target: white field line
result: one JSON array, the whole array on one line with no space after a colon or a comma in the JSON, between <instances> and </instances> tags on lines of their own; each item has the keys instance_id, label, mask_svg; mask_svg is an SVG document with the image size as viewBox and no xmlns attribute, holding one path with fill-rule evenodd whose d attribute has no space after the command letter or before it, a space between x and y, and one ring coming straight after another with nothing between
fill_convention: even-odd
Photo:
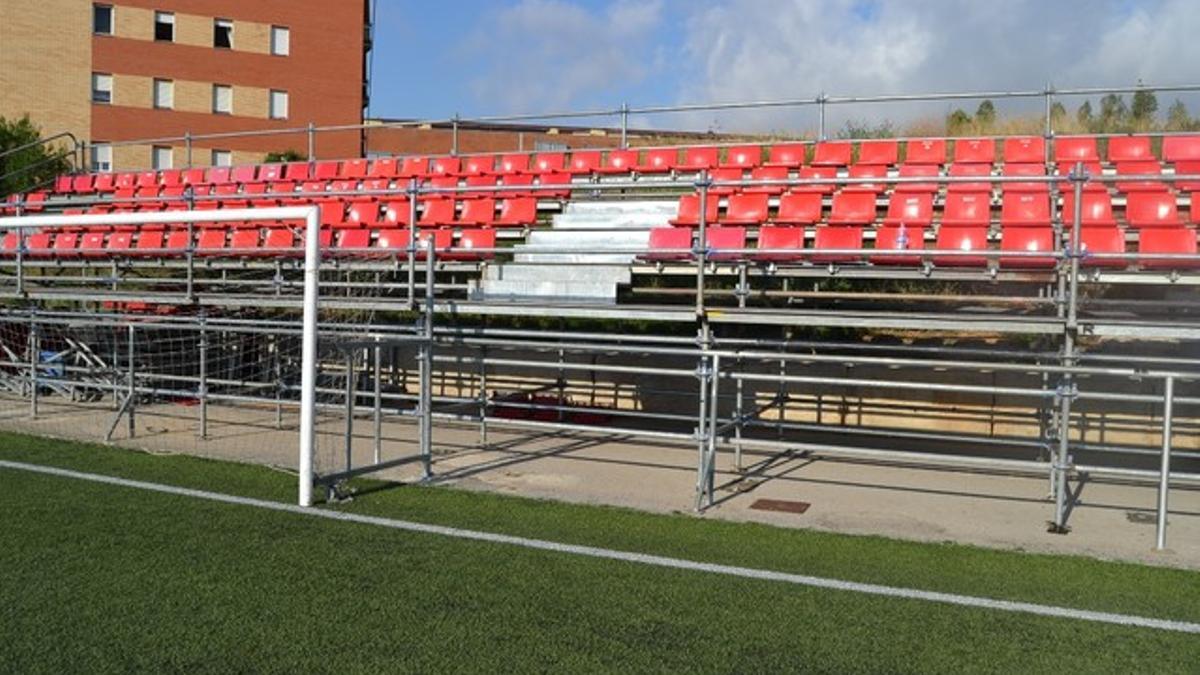
<instances>
[{"instance_id":1,"label":"white field line","mask_svg":"<svg viewBox=\"0 0 1200 675\"><path fill-rule=\"evenodd\" d=\"M1194 634L1200 634L1200 623L1187 622L1030 603L865 583L736 566L701 562L675 558L485 532L372 516L333 511L257 499L25 463L0 460L0 468L31 472L230 504L248 506L303 516L384 527L399 530L514 546L566 554L785 583L803 586L889 597L911 599L960 606Z\"/></svg>"}]
</instances>

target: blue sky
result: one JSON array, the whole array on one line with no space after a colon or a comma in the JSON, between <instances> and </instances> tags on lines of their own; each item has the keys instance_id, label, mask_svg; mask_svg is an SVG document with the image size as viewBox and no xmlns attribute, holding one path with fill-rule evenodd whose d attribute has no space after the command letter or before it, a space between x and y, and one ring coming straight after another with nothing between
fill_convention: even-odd
<instances>
[{"instance_id":1,"label":"blue sky","mask_svg":"<svg viewBox=\"0 0 1200 675\"><path fill-rule=\"evenodd\" d=\"M1195 0L1003 0L611 0L525 0L432 2L378 0L372 116L428 118L616 107L623 101L636 105L809 97L822 91L846 95L1004 89L1039 89L1049 81L1058 86L1130 85L1140 80L1157 84L1179 84L1195 78L1186 65L1200 60L1200 15ZM699 113L634 120L643 124L695 128L771 130L811 127L811 116L795 110L777 109L737 113ZM949 104L858 108L855 117L899 120L946 113ZM833 113L835 125L851 113ZM1160 96L1164 110L1172 95Z\"/></svg>"}]
</instances>

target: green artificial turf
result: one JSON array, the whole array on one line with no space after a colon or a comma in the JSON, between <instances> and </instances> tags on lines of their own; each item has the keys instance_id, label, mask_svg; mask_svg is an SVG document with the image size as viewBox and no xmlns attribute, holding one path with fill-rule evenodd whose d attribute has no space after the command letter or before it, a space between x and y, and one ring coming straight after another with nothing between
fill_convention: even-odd
<instances>
[{"instance_id":1,"label":"green artificial turf","mask_svg":"<svg viewBox=\"0 0 1200 675\"><path fill-rule=\"evenodd\" d=\"M557 670L568 671L1050 671L1194 671L1200 660L1200 637L888 598L636 565L393 530L0 469L0 670L11 672L221 671L334 672ZM922 544L539 501L440 488L393 487L361 482L364 494L337 509L635 551L854 580L1200 622L1200 576L1193 572L1063 557L1000 552L962 546ZM295 478L266 468L0 434L0 458L289 502L295 499Z\"/></svg>"}]
</instances>

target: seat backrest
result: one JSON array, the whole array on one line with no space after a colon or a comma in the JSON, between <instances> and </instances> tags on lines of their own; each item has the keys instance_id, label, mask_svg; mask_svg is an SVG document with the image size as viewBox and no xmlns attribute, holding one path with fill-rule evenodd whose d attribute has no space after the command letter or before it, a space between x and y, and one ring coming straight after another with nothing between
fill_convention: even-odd
<instances>
[{"instance_id":1,"label":"seat backrest","mask_svg":"<svg viewBox=\"0 0 1200 675\"><path fill-rule=\"evenodd\" d=\"M385 178L389 179L396 178L399 172L399 167L398 160L393 157L381 157L372 161L368 176L374 178Z\"/></svg>"},{"instance_id":2,"label":"seat backrest","mask_svg":"<svg viewBox=\"0 0 1200 675\"><path fill-rule=\"evenodd\" d=\"M992 164L995 160L995 143L993 139L975 138L961 138L954 141L954 163L977 163Z\"/></svg>"},{"instance_id":3,"label":"seat backrest","mask_svg":"<svg viewBox=\"0 0 1200 675\"><path fill-rule=\"evenodd\" d=\"M1145 161L1155 159L1152 153L1150 138L1146 136L1120 136L1110 138L1108 144L1108 160L1112 162Z\"/></svg>"},{"instance_id":4,"label":"seat backrest","mask_svg":"<svg viewBox=\"0 0 1200 675\"><path fill-rule=\"evenodd\" d=\"M1182 161L1200 161L1200 135L1190 135L1186 136L1168 136L1163 138L1162 145L1163 159L1167 162L1174 163Z\"/></svg>"},{"instance_id":5,"label":"seat backrest","mask_svg":"<svg viewBox=\"0 0 1200 675\"><path fill-rule=\"evenodd\" d=\"M539 153L534 156L533 165L533 169L537 172L541 173L552 172L560 172L565 170L566 166L565 157L564 153L555 152L549 153Z\"/></svg>"},{"instance_id":6,"label":"seat backrest","mask_svg":"<svg viewBox=\"0 0 1200 675\"><path fill-rule=\"evenodd\" d=\"M1178 226L1182 225L1179 215L1175 195L1169 192L1147 191L1143 192L1132 192L1127 195L1125 216L1128 223L1134 227L1141 227Z\"/></svg>"},{"instance_id":7,"label":"seat backrest","mask_svg":"<svg viewBox=\"0 0 1200 675\"><path fill-rule=\"evenodd\" d=\"M714 147L689 147L684 149L684 154L681 168L693 170L710 169L718 165L719 149Z\"/></svg>"},{"instance_id":8,"label":"seat backrest","mask_svg":"<svg viewBox=\"0 0 1200 675\"><path fill-rule=\"evenodd\" d=\"M752 223L761 223L767 221L768 209L768 195L760 193L737 193L729 196L725 219L733 221Z\"/></svg>"},{"instance_id":9,"label":"seat backrest","mask_svg":"<svg viewBox=\"0 0 1200 675\"><path fill-rule=\"evenodd\" d=\"M285 170L285 179L293 181L304 181L310 179L311 175L311 170L308 162L294 162L286 165Z\"/></svg>"},{"instance_id":10,"label":"seat backrest","mask_svg":"<svg viewBox=\"0 0 1200 675\"><path fill-rule=\"evenodd\" d=\"M504 175L519 173L523 173L528 170L530 157L526 154L506 154L501 157L496 170L499 174Z\"/></svg>"},{"instance_id":11,"label":"seat backrest","mask_svg":"<svg viewBox=\"0 0 1200 675\"><path fill-rule=\"evenodd\" d=\"M678 205L677 217L671 222L676 224L687 225L698 224L700 215L700 196L696 194L681 195ZM719 201L715 198L707 198L705 208L705 223L711 223L717 220Z\"/></svg>"},{"instance_id":12,"label":"seat backrest","mask_svg":"<svg viewBox=\"0 0 1200 675\"><path fill-rule=\"evenodd\" d=\"M495 201L490 198L481 198L479 199L468 199L462 202L463 206L459 219L460 222L483 225L492 223L495 219Z\"/></svg>"},{"instance_id":13,"label":"seat backrest","mask_svg":"<svg viewBox=\"0 0 1200 675\"><path fill-rule=\"evenodd\" d=\"M638 152L635 150L612 150L608 152L605 161L605 167L612 170L627 171L632 170L637 163Z\"/></svg>"},{"instance_id":14,"label":"seat backrest","mask_svg":"<svg viewBox=\"0 0 1200 675\"><path fill-rule=\"evenodd\" d=\"M1003 159L1005 163L1044 163L1046 160L1044 139L1039 136L1028 136L1024 137L1014 137L1006 138L1003 143Z\"/></svg>"},{"instance_id":15,"label":"seat backrest","mask_svg":"<svg viewBox=\"0 0 1200 675\"><path fill-rule=\"evenodd\" d=\"M946 139L917 139L906 141L906 153L904 164L909 165L943 165L946 161Z\"/></svg>"},{"instance_id":16,"label":"seat backrest","mask_svg":"<svg viewBox=\"0 0 1200 675\"><path fill-rule=\"evenodd\" d=\"M491 155L473 155L466 158L463 168L463 172L468 175L478 175L492 172L495 168L495 156Z\"/></svg>"},{"instance_id":17,"label":"seat backrest","mask_svg":"<svg viewBox=\"0 0 1200 675\"><path fill-rule=\"evenodd\" d=\"M925 192L902 193L898 192L893 194L889 201L887 214L884 221L889 224L926 225L932 223L932 194Z\"/></svg>"},{"instance_id":18,"label":"seat backrest","mask_svg":"<svg viewBox=\"0 0 1200 675\"><path fill-rule=\"evenodd\" d=\"M946 195L943 210L942 222L946 224L959 225L987 225L990 221L990 196L985 192L953 192Z\"/></svg>"},{"instance_id":19,"label":"seat backrest","mask_svg":"<svg viewBox=\"0 0 1200 675\"><path fill-rule=\"evenodd\" d=\"M860 143L856 165L879 165L888 166L896 164L898 160L899 144L894 140L868 140Z\"/></svg>"},{"instance_id":20,"label":"seat backrest","mask_svg":"<svg viewBox=\"0 0 1200 675\"><path fill-rule=\"evenodd\" d=\"M361 158L344 161L342 164L338 176L344 179L359 179L367 177L370 166L369 160Z\"/></svg>"},{"instance_id":21,"label":"seat backrest","mask_svg":"<svg viewBox=\"0 0 1200 675\"><path fill-rule=\"evenodd\" d=\"M807 149L803 143L779 143L770 147L768 164L797 168L803 165L805 161Z\"/></svg>"},{"instance_id":22,"label":"seat backrest","mask_svg":"<svg viewBox=\"0 0 1200 675\"><path fill-rule=\"evenodd\" d=\"M676 168L678 154L676 148L654 148L646 151L646 155L644 161L639 165L645 169L660 171L669 171Z\"/></svg>"},{"instance_id":23,"label":"seat backrest","mask_svg":"<svg viewBox=\"0 0 1200 675\"><path fill-rule=\"evenodd\" d=\"M331 180L337 178L339 169L340 163L336 161L320 161L315 163L313 170L313 178L324 180Z\"/></svg>"},{"instance_id":24,"label":"seat backrest","mask_svg":"<svg viewBox=\"0 0 1200 675\"><path fill-rule=\"evenodd\" d=\"M255 181L258 168L256 165L240 165L233 168L230 174L230 179L235 183L250 183Z\"/></svg>"},{"instance_id":25,"label":"seat backrest","mask_svg":"<svg viewBox=\"0 0 1200 675\"><path fill-rule=\"evenodd\" d=\"M259 166L255 176L255 180L266 183L282 180L283 176L283 166L279 164L266 164Z\"/></svg>"},{"instance_id":26,"label":"seat backrest","mask_svg":"<svg viewBox=\"0 0 1200 675\"><path fill-rule=\"evenodd\" d=\"M1048 226L1052 223L1048 194L1037 192L1008 192L1003 195L1001 211L1001 226L1008 226L1013 225L1020 226Z\"/></svg>"},{"instance_id":27,"label":"seat backrest","mask_svg":"<svg viewBox=\"0 0 1200 675\"><path fill-rule=\"evenodd\" d=\"M820 221L822 216L822 197L820 193L814 192L793 192L784 194L780 197L778 214L775 218L776 222L791 224L810 224Z\"/></svg>"},{"instance_id":28,"label":"seat backrest","mask_svg":"<svg viewBox=\"0 0 1200 675\"><path fill-rule=\"evenodd\" d=\"M1054 162L1059 163L1067 163L1072 164L1077 161L1088 162L1096 162L1100 160L1096 138L1088 136L1079 136L1077 137L1058 137L1054 139Z\"/></svg>"},{"instance_id":29,"label":"seat backrest","mask_svg":"<svg viewBox=\"0 0 1200 675\"><path fill-rule=\"evenodd\" d=\"M849 141L827 141L817 143L812 164L814 166L846 166L851 163L852 145Z\"/></svg>"},{"instance_id":30,"label":"seat backrest","mask_svg":"<svg viewBox=\"0 0 1200 675\"><path fill-rule=\"evenodd\" d=\"M1082 192L1080 220L1083 226L1106 225L1115 225L1116 221L1113 212L1111 196L1106 192ZM1063 204L1060 217L1065 227L1071 227L1074 222L1074 191L1063 192Z\"/></svg>"},{"instance_id":31,"label":"seat backrest","mask_svg":"<svg viewBox=\"0 0 1200 675\"><path fill-rule=\"evenodd\" d=\"M601 166L601 152L597 150L580 150L571 152L569 172L573 174L586 174L591 173Z\"/></svg>"},{"instance_id":32,"label":"seat backrest","mask_svg":"<svg viewBox=\"0 0 1200 675\"><path fill-rule=\"evenodd\" d=\"M418 178L425 177L428 173L428 158L419 156L409 156L403 158L399 176L402 178Z\"/></svg>"},{"instance_id":33,"label":"seat backrest","mask_svg":"<svg viewBox=\"0 0 1200 675\"><path fill-rule=\"evenodd\" d=\"M706 229L705 236L705 242L708 248L713 249L744 249L746 242L746 230L742 227L715 227Z\"/></svg>"},{"instance_id":34,"label":"seat backrest","mask_svg":"<svg viewBox=\"0 0 1200 675\"><path fill-rule=\"evenodd\" d=\"M761 164L761 146L755 145L743 145L739 146L733 146L727 149L724 165L747 168L753 168Z\"/></svg>"},{"instance_id":35,"label":"seat backrest","mask_svg":"<svg viewBox=\"0 0 1200 675\"><path fill-rule=\"evenodd\" d=\"M874 221L876 216L876 194L873 192L853 191L844 190L834 195L829 222L836 224L868 224Z\"/></svg>"},{"instance_id":36,"label":"seat backrest","mask_svg":"<svg viewBox=\"0 0 1200 675\"><path fill-rule=\"evenodd\" d=\"M533 197L519 197L502 200L499 221L508 224L535 224L537 219L537 200Z\"/></svg>"},{"instance_id":37,"label":"seat backrest","mask_svg":"<svg viewBox=\"0 0 1200 675\"><path fill-rule=\"evenodd\" d=\"M461 161L459 157L444 156L435 158L430 161L429 173L433 175L443 175L459 174L461 166Z\"/></svg>"},{"instance_id":38,"label":"seat backrest","mask_svg":"<svg viewBox=\"0 0 1200 675\"><path fill-rule=\"evenodd\" d=\"M667 227L650 229L648 246L649 250L680 249L692 249L692 230L684 228Z\"/></svg>"},{"instance_id":39,"label":"seat backrest","mask_svg":"<svg viewBox=\"0 0 1200 675\"><path fill-rule=\"evenodd\" d=\"M937 177L940 175L940 167L935 164L906 164L900 166L898 170L898 178ZM937 182L915 182L911 183L895 183L895 193L907 193L922 192L929 193L936 192L938 188Z\"/></svg>"}]
</instances>

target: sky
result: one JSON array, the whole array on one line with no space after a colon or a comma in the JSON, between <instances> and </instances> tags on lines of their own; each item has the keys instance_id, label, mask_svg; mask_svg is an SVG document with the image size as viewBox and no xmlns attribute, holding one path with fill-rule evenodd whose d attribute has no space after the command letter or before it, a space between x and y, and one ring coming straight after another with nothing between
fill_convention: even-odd
<instances>
[{"instance_id":1,"label":"sky","mask_svg":"<svg viewBox=\"0 0 1200 675\"><path fill-rule=\"evenodd\" d=\"M910 93L1019 90L1078 87L1187 84L1199 79L1188 65L1200 62L1200 10L1197 0L559 0L451 1L377 0L370 116L427 119L599 109L756 100ZM632 125L726 131L798 130L815 126L815 108L774 108L749 111L634 115ZM956 105L972 110L975 102L841 106L831 110L829 124L833 129L848 120L897 122L946 114ZM1042 101L996 102L1001 112L1038 110ZM1160 94L1160 112L1176 95ZM1071 111L1082 98L1062 101Z\"/></svg>"}]
</instances>

